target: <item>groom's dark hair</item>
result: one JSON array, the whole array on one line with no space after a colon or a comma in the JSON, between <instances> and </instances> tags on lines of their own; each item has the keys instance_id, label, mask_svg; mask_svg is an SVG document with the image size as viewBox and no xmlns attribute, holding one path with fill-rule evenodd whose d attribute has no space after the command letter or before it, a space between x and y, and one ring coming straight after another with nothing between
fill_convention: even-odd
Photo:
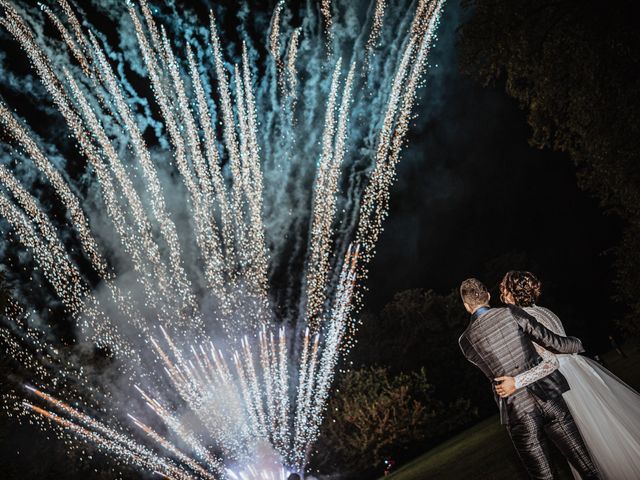
<instances>
[{"instance_id":1,"label":"groom's dark hair","mask_svg":"<svg viewBox=\"0 0 640 480\"><path fill-rule=\"evenodd\" d=\"M460 294L463 301L472 307L488 304L490 296L488 291L484 284L479 280L475 278L470 278L462 281L460 288Z\"/></svg>"}]
</instances>

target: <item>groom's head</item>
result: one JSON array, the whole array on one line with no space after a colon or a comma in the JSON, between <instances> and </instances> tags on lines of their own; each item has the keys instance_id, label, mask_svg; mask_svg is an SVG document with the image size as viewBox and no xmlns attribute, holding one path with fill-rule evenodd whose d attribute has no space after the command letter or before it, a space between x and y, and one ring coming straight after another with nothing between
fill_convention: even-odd
<instances>
[{"instance_id":1,"label":"groom's head","mask_svg":"<svg viewBox=\"0 0 640 480\"><path fill-rule=\"evenodd\" d=\"M460 288L460 294L466 310L470 313L474 313L479 308L483 306L488 306L490 298L490 294L484 284L476 278L470 278L462 281Z\"/></svg>"}]
</instances>

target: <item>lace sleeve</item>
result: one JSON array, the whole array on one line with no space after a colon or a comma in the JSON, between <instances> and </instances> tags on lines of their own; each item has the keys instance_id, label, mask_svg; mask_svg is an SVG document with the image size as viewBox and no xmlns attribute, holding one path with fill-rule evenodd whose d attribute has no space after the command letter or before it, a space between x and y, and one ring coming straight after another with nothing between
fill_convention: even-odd
<instances>
[{"instance_id":1,"label":"lace sleeve","mask_svg":"<svg viewBox=\"0 0 640 480\"><path fill-rule=\"evenodd\" d=\"M516 389L522 388L548 375L559 368L559 362L556 355L541 347L536 344L534 344L537 351L542 358L542 362L530 369L515 376L515 385Z\"/></svg>"}]
</instances>

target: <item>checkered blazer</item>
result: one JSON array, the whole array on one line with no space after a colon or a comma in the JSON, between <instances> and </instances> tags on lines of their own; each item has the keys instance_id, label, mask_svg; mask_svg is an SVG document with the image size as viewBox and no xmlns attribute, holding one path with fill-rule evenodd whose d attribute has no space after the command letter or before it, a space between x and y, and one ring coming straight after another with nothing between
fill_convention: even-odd
<instances>
[{"instance_id":1,"label":"checkered blazer","mask_svg":"<svg viewBox=\"0 0 640 480\"><path fill-rule=\"evenodd\" d=\"M542 360L533 346L532 340L553 353L579 353L584 351L580 339L560 336L547 329L532 316L520 308L511 306L504 308L492 308L473 319L459 339L460 348L467 359L481 369L491 382L498 376L514 376L535 366ZM532 410L535 405L532 394L545 401L559 396L570 388L567 381L559 371L555 371L504 399L500 398L493 387L494 396L500 410L501 423L508 424L515 414Z\"/></svg>"}]
</instances>

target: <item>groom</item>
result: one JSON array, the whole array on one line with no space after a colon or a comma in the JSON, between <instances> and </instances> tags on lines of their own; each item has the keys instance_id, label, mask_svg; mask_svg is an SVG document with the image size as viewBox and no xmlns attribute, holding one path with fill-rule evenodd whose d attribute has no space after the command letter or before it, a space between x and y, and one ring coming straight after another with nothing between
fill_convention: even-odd
<instances>
[{"instance_id":1,"label":"groom","mask_svg":"<svg viewBox=\"0 0 640 480\"><path fill-rule=\"evenodd\" d=\"M555 353L578 353L583 351L581 342L578 338L558 336L544 327L531 316L517 307L489 308L490 296L485 286L477 279L471 278L461 283L460 292L465 307L471 315L471 322L458 341L465 357L483 371L495 386L497 377L516 375L537 365L541 360L534 347L532 341ZM562 373L555 371L506 398L500 398L494 390L495 399L499 406L501 423L505 424L514 445L530 477L534 479L549 480L554 478L550 460L546 436L551 439L584 480L601 478L591 459L572 417L561 394L570 388Z\"/></svg>"}]
</instances>

